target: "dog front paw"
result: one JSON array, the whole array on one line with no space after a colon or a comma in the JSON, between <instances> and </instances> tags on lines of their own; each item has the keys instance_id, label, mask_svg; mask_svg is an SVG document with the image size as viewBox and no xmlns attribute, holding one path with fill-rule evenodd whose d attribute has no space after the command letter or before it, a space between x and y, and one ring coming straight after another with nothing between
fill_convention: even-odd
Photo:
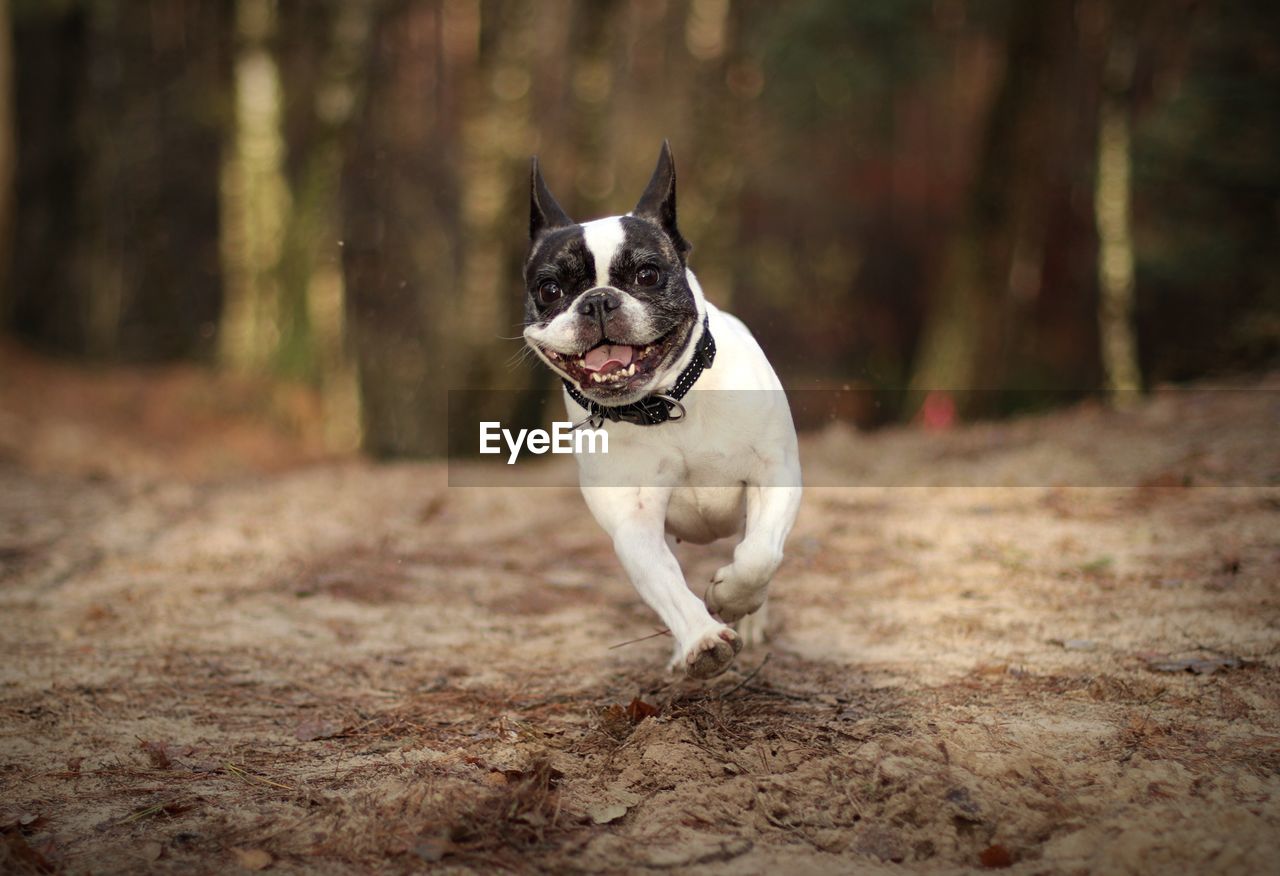
<instances>
[{"instance_id":1,"label":"dog front paw","mask_svg":"<svg viewBox=\"0 0 1280 876\"><path fill-rule=\"evenodd\" d=\"M731 623L757 611L763 605L767 595L767 582L762 586L744 584L735 573L735 566L731 564L720 568L712 579L704 597L704 601L709 611L722 620Z\"/></svg>"},{"instance_id":2,"label":"dog front paw","mask_svg":"<svg viewBox=\"0 0 1280 876\"><path fill-rule=\"evenodd\" d=\"M732 663L735 656L742 649L742 639L728 626L720 626L702 635L681 655L672 661L672 670L678 670L682 667L688 677L698 679L708 679L723 673Z\"/></svg>"}]
</instances>

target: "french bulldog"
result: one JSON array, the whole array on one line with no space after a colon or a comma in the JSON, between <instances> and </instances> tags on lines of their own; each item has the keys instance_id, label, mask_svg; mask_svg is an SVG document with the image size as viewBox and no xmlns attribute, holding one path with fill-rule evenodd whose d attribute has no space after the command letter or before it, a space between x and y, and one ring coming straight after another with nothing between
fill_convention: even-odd
<instances>
[{"instance_id":1,"label":"french bulldog","mask_svg":"<svg viewBox=\"0 0 1280 876\"><path fill-rule=\"evenodd\" d=\"M801 484L796 435L783 388L761 348L742 322L708 302L687 262L691 247L677 227L675 167L669 144L664 142L652 178L630 214L574 223L551 194L534 159L531 166L530 241L523 272L526 288L524 341L563 381L567 412L575 422L608 430L608 453L577 455L581 490L591 514L608 535L633 586L667 626L676 645L670 668L701 680L724 672L743 645L763 642L767 591L800 506ZM690 591L672 548L672 539L702 544L740 534L731 562L716 571L701 600Z\"/></svg>"}]
</instances>

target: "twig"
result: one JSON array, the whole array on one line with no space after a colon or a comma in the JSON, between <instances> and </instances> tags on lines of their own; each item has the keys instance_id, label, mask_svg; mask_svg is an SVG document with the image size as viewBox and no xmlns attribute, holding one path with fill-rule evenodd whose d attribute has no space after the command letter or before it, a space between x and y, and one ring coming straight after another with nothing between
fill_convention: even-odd
<instances>
[{"instance_id":1,"label":"twig","mask_svg":"<svg viewBox=\"0 0 1280 876\"><path fill-rule=\"evenodd\" d=\"M166 806L171 804L161 803L145 807L130 814L117 823L123 825L153 815L163 812Z\"/></svg>"},{"instance_id":2,"label":"twig","mask_svg":"<svg viewBox=\"0 0 1280 876\"><path fill-rule=\"evenodd\" d=\"M753 670L736 685L731 689L719 698L725 699L740 689L753 679L763 668L768 662L772 655L772 652L768 652L758 666Z\"/></svg>"},{"instance_id":3,"label":"twig","mask_svg":"<svg viewBox=\"0 0 1280 876\"><path fill-rule=\"evenodd\" d=\"M286 790L296 791L296 788L275 782L260 776L252 774L230 763L226 763L223 768L233 775L246 781L252 780L263 783L270 786Z\"/></svg>"},{"instance_id":4,"label":"twig","mask_svg":"<svg viewBox=\"0 0 1280 876\"><path fill-rule=\"evenodd\" d=\"M607 650L612 650L636 643L660 636L671 634L669 629L664 628L646 636L626 641L610 646Z\"/></svg>"},{"instance_id":5,"label":"twig","mask_svg":"<svg viewBox=\"0 0 1280 876\"><path fill-rule=\"evenodd\" d=\"M746 688L747 690L769 696L773 696L784 699L801 702L813 702L815 694L800 694L777 688L770 687L766 688L752 685Z\"/></svg>"}]
</instances>

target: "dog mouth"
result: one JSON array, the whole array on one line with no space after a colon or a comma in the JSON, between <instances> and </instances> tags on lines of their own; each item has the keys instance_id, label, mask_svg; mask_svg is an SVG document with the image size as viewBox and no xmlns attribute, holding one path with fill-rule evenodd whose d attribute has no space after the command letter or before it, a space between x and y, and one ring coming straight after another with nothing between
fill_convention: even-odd
<instances>
[{"instance_id":1,"label":"dog mouth","mask_svg":"<svg viewBox=\"0 0 1280 876\"><path fill-rule=\"evenodd\" d=\"M542 347L542 352L560 371L585 392L605 393L611 396L622 395L645 384L666 358L680 332L676 329L647 344L627 344L606 339L593 347L577 355L564 353Z\"/></svg>"}]
</instances>

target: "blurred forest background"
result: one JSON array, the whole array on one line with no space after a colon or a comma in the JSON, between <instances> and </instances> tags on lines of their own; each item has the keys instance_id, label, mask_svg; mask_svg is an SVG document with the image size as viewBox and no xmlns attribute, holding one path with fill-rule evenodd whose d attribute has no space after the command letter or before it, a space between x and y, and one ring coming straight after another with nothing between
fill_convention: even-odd
<instances>
[{"instance_id":1,"label":"blurred forest background","mask_svg":"<svg viewBox=\"0 0 1280 876\"><path fill-rule=\"evenodd\" d=\"M0 0L0 325L13 343L89 365L184 361L311 386L323 406L327 442L384 456L443 453L447 389L511 389L468 396L487 415L515 419L523 397L551 386L548 373L513 359L520 330L529 155L538 153L551 188L576 219L628 211L648 178L661 139L671 138L680 174L680 222L707 295L747 320L789 388L865 388L882 404L850 414L868 424L913 417L913 390L947 392L962 416L1002 415L1043 401L1272 366L1280 353L1280 4L1258 0L813 0Z\"/></svg>"}]
</instances>

